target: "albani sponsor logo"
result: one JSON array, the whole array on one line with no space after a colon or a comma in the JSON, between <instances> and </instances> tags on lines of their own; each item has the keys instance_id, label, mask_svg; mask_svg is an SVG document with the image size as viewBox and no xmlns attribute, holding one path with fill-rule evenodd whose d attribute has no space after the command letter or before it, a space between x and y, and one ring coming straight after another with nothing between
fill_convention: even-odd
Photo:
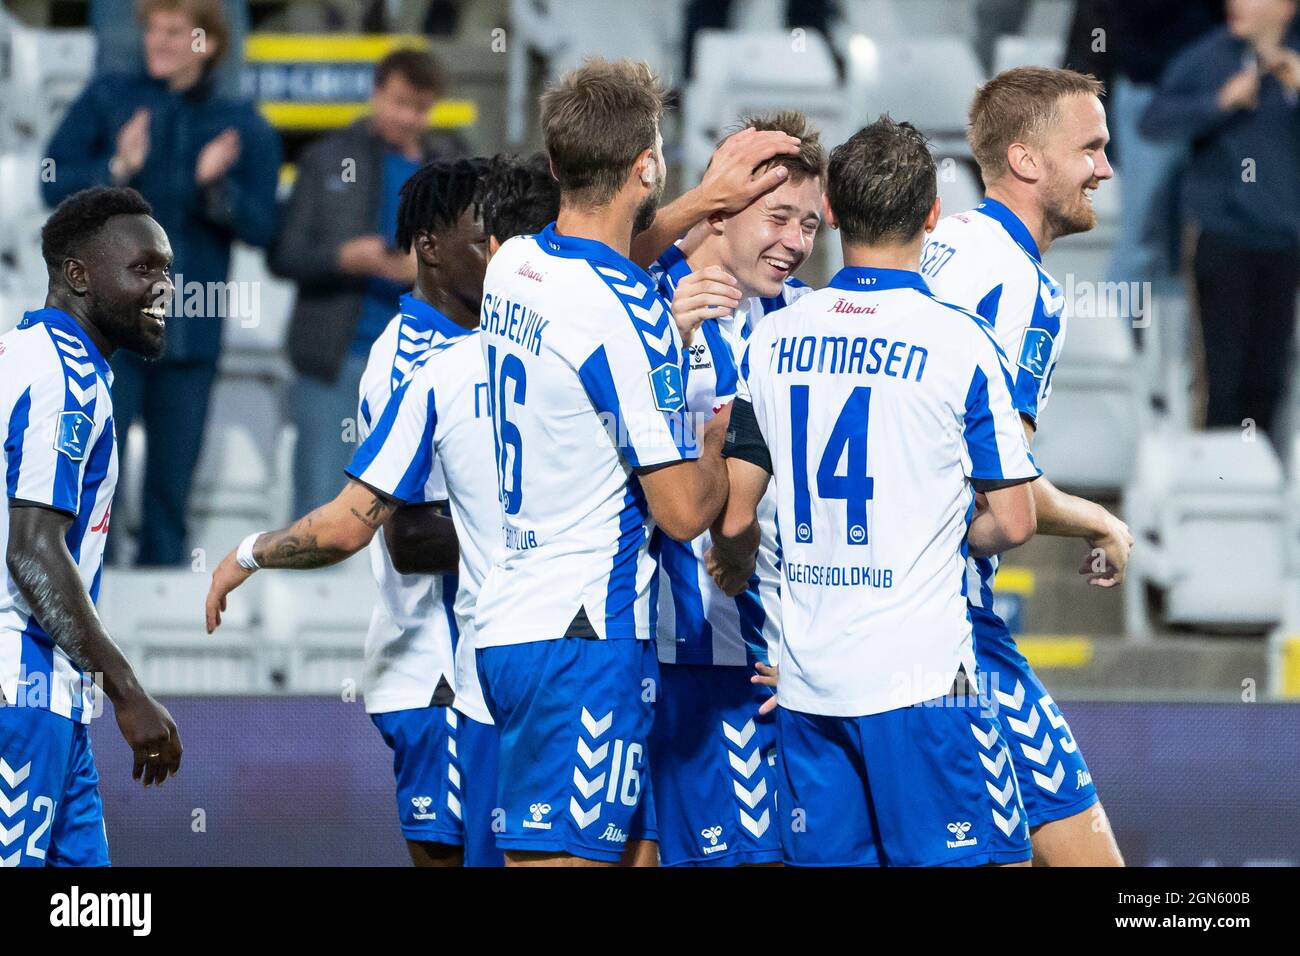
<instances>
[{"instance_id":1,"label":"albani sponsor logo","mask_svg":"<svg viewBox=\"0 0 1300 956\"><path fill-rule=\"evenodd\" d=\"M541 283L544 279L544 275L537 271L532 267L530 262L526 261L516 270L517 274Z\"/></svg>"},{"instance_id":2,"label":"albani sponsor logo","mask_svg":"<svg viewBox=\"0 0 1300 956\"><path fill-rule=\"evenodd\" d=\"M829 311L837 313L848 314L874 314L876 310L875 306L863 305L857 305L842 297L839 297Z\"/></svg>"}]
</instances>

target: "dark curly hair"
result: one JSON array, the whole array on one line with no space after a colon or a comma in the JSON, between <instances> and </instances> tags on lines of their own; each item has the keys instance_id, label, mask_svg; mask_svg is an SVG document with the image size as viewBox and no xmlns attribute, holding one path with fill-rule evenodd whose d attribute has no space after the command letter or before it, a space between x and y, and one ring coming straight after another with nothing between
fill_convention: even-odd
<instances>
[{"instance_id":1,"label":"dark curly hair","mask_svg":"<svg viewBox=\"0 0 1300 956\"><path fill-rule=\"evenodd\" d=\"M41 245L43 258L50 269L59 269L67 258L75 256L82 245L95 237L111 217L122 215L152 215L152 206L137 190L127 187L111 187L101 186L81 190L69 196L61 202L43 226L41 233Z\"/></svg>"},{"instance_id":2,"label":"dark curly hair","mask_svg":"<svg viewBox=\"0 0 1300 956\"><path fill-rule=\"evenodd\" d=\"M479 197L485 233L503 243L514 236L535 234L558 217L560 204L560 185L552 175L546 155L539 152L525 159L504 155L494 157L488 170L481 181Z\"/></svg>"},{"instance_id":3,"label":"dark curly hair","mask_svg":"<svg viewBox=\"0 0 1300 956\"><path fill-rule=\"evenodd\" d=\"M395 237L398 248L409 253L416 234L422 232L439 232L451 229L466 210L473 208L477 211L477 196L480 180L488 166L488 160L481 158L433 161L417 170L401 188Z\"/></svg>"}]
</instances>

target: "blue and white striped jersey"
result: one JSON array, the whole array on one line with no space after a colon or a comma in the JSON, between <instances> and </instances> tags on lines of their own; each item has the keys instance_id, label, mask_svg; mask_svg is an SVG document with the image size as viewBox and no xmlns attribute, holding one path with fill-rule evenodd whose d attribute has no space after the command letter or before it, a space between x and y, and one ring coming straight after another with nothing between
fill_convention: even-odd
<instances>
[{"instance_id":1,"label":"blue and white striped jersey","mask_svg":"<svg viewBox=\"0 0 1300 956\"><path fill-rule=\"evenodd\" d=\"M652 520L635 470L698 457L697 439L688 431L679 336L649 274L609 247L595 240L559 235L552 223L537 235L510 238L487 267L479 339L486 358L505 546L483 585L475 615L476 641L489 646L562 638L582 615L597 638L649 638L655 633L655 563L648 550Z\"/></svg>"},{"instance_id":2,"label":"blue and white striped jersey","mask_svg":"<svg viewBox=\"0 0 1300 956\"><path fill-rule=\"evenodd\" d=\"M473 615L480 587L500 547L501 506L498 498L492 429L488 406L487 377L481 350L472 335L464 336L426 354L394 394L349 467L351 476L410 505L431 502L430 479L436 470L442 472L459 543L458 586L455 591L455 615L460 634L455 654L455 707L481 723L492 723L479 683L474 660Z\"/></svg>"},{"instance_id":3,"label":"blue and white striped jersey","mask_svg":"<svg viewBox=\"0 0 1300 956\"><path fill-rule=\"evenodd\" d=\"M658 657L664 663L747 666L757 659L766 662L777 656L780 637L780 550L776 532L774 495L768 493L759 505L761 540L755 571L747 591L731 598L715 586L702 560L712 541L708 532L689 543L678 542L657 530L650 545L659 562L658 595ZM812 289L792 277L778 297L747 299L731 316L705 320L687 351L690 361L686 383L687 409L701 425L737 393L738 357L757 323L768 313L792 303ZM692 271L676 244L664 252L650 269L662 296L671 304L678 282Z\"/></svg>"},{"instance_id":4,"label":"blue and white striped jersey","mask_svg":"<svg viewBox=\"0 0 1300 956\"><path fill-rule=\"evenodd\" d=\"M998 344L1013 363L1013 399L1019 412L1036 424L1050 397L1052 376L1063 347L1066 329L1064 295L1059 284L1043 269L1037 244L1023 222L1001 202L987 198L973 210L944 218L927 240L920 269L935 296L983 316L993 327ZM971 558L969 570L971 604L992 610L992 589L998 558Z\"/></svg>"},{"instance_id":5,"label":"blue and white striped jersey","mask_svg":"<svg viewBox=\"0 0 1300 956\"><path fill-rule=\"evenodd\" d=\"M966 537L977 487L1038 476L1010 396L1010 376L985 322L932 297L919 274L907 271L845 267L828 286L769 316L754 332L742 364L738 398L750 401L770 458L784 543L780 704L795 711L836 716L869 716L947 694L961 665L974 676L975 664L965 591Z\"/></svg>"},{"instance_id":6,"label":"blue and white striped jersey","mask_svg":"<svg viewBox=\"0 0 1300 956\"><path fill-rule=\"evenodd\" d=\"M17 328L0 337L0 434L4 435L4 471L8 499L52 508L74 516L65 541L92 601L97 601L118 465L114 433L110 365L76 320L59 309L47 308L26 313ZM45 709L78 722L89 723L95 711L93 675L84 675L42 629L5 568L0 589L0 689L7 704ZM0 547L8 540L8 507L0 510Z\"/></svg>"},{"instance_id":7,"label":"blue and white striped jersey","mask_svg":"<svg viewBox=\"0 0 1300 956\"><path fill-rule=\"evenodd\" d=\"M453 607L457 584L455 576L399 575L388 556L381 528L369 546L369 561L379 594L365 641L363 692L367 713L380 713L428 706L441 677L445 676L448 684L454 686L454 647L457 635ZM400 298L400 310L372 346L361 382L357 433L360 441L365 442L397 387L430 351L448 345L471 331L456 324L427 303L408 293ZM447 499L440 470L429 478L428 501Z\"/></svg>"}]
</instances>

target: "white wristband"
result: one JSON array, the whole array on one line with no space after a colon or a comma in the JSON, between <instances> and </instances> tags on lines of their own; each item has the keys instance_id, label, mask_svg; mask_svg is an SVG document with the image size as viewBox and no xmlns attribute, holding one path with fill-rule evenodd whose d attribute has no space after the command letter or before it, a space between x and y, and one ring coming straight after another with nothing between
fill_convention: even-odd
<instances>
[{"instance_id":1,"label":"white wristband","mask_svg":"<svg viewBox=\"0 0 1300 956\"><path fill-rule=\"evenodd\" d=\"M262 533L256 532L247 536L239 545L236 556L238 564L243 568L249 571L259 571L260 567L253 553L254 545Z\"/></svg>"}]
</instances>

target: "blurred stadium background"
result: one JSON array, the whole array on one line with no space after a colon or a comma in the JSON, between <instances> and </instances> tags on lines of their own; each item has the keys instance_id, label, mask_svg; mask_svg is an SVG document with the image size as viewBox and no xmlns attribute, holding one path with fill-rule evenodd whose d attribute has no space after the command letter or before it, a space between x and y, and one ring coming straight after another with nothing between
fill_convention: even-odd
<instances>
[{"instance_id":1,"label":"blurred stadium background","mask_svg":"<svg viewBox=\"0 0 1300 956\"><path fill-rule=\"evenodd\" d=\"M1112 255L1124 215L1125 144L1112 114L1117 177L1097 192L1099 228L1055 243L1045 265L1066 288L1071 331L1035 456L1057 483L1117 509L1139 539L1123 593L1086 588L1076 574L1082 543L1040 538L1006 558L997 601L1083 743L1122 849L1131 864L1298 863L1300 703L1300 639L1300 486L1295 479L1295 398L1288 398L1275 442L1252 429L1200 430L1196 316L1180 276L1138 276L1138 286L1113 283ZM129 782L130 756L109 719L93 725L114 859L120 864L405 863L405 853L392 817L390 755L365 717L357 685L373 587L362 555L331 572L258 575L232 599L229 617L217 636L203 635L202 604L211 567L250 530L283 526L290 518L294 431L284 402L291 375L283 350L294 285L270 274L262 250L237 245L230 278L255 296L252 315L226 321L222 354L191 504L187 567L132 569L128 539L104 574L101 612L148 687L171 707L186 744L184 772L160 792L141 792ZM469 0L459 3L250 0L242 50L224 67L283 138L282 193L304 144L364 112L373 62L398 45L431 49L449 75L448 92L431 113L431 124L460 134L476 153L537 149L535 102L542 85L592 53L648 60L680 96L664 130L673 190L696 182L719 133L744 111L793 106L810 114L832 146L882 111L913 121L933 138L946 212L975 206L982 186L963 139L966 107L977 84L996 71L1022 63L1106 70L1087 4L1061 0L985 4L974 0L839 0L823 32L788 25L781 0L735 0L727 28L696 35L693 75L684 74L687 0ZM45 146L96 67L97 38L85 0L5 0L0 13L0 332L44 301L45 275L37 237L45 216L39 180ZM132 532L147 518L140 485L145 437L137 426L122 443L129 484L120 490L113 523ZM838 266L836 242L825 230L801 278L817 285Z\"/></svg>"}]
</instances>

